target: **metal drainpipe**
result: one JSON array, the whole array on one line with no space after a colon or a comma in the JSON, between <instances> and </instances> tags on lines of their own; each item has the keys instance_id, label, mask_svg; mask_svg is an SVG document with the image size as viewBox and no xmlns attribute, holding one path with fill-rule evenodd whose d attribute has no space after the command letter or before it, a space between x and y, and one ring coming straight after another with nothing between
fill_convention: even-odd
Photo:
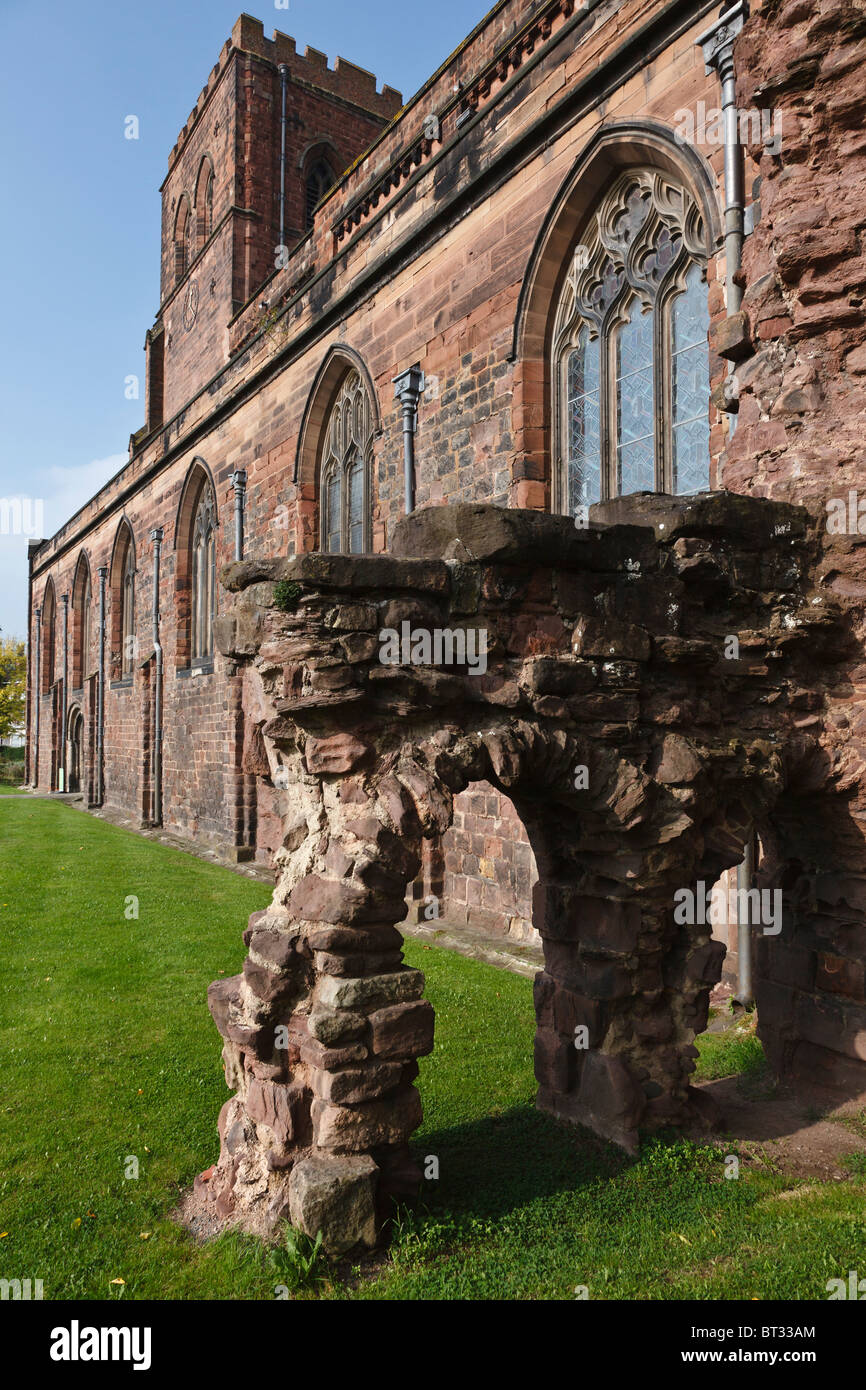
<instances>
[{"instance_id":1,"label":"metal drainpipe","mask_svg":"<svg viewBox=\"0 0 866 1390\"><path fill-rule=\"evenodd\" d=\"M160 553L164 532L162 527L151 530L150 537L154 545L153 592L152 617L155 660L154 719L153 813L153 824L162 825L162 693L163 653L159 638L159 597Z\"/></svg>"},{"instance_id":2,"label":"metal drainpipe","mask_svg":"<svg viewBox=\"0 0 866 1390\"><path fill-rule=\"evenodd\" d=\"M66 777L67 713L68 685L67 681L68 665L68 607L69 597L68 592L62 595L63 613L63 666L62 689L62 704L61 765L59 769L59 779L63 784L58 790L67 791Z\"/></svg>"},{"instance_id":3,"label":"metal drainpipe","mask_svg":"<svg viewBox=\"0 0 866 1390\"><path fill-rule=\"evenodd\" d=\"M99 633L97 711L96 799L97 805L102 805L104 798L104 770L103 766L104 722L104 693L105 671L104 653L105 637L105 594L108 569L105 565L98 567L98 575L100 583L99 604Z\"/></svg>"},{"instance_id":4,"label":"metal drainpipe","mask_svg":"<svg viewBox=\"0 0 866 1390\"><path fill-rule=\"evenodd\" d=\"M753 883L755 863L754 846L754 833L750 831L745 847L743 861L737 866L738 936L738 969L737 988L735 1000L749 1009L754 1003L752 972L752 936L747 894Z\"/></svg>"},{"instance_id":5,"label":"metal drainpipe","mask_svg":"<svg viewBox=\"0 0 866 1390\"><path fill-rule=\"evenodd\" d=\"M39 734L41 695L41 606L35 607L36 631L35 670L35 718L34 761L33 774L31 778L31 785L38 788L39 762Z\"/></svg>"},{"instance_id":6,"label":"metal drainpipe","mask_svg":"<svg viewBox=\"0 0 866 1390\"><path fill-rule=\"evenodd\" d=\"M235 546L234 555L235 561L242 561L244 552L244 526L245 496L247 475L245 470L237 470L230 476L234 490L235 510Z\"/></svg>"},{"instance_id":7,"label":"metal drainpipe","mask_svg":"<svg viewBox=\"0 0 866 1390\"><path fill-rule=\"evenodd\" d=\"M404 449L404 506L406 515L411 513L415 506L415 461L414 438L417 425L417 409L419 400L425 384L424 374L418 363L393 379L395 399L400 399L402 407L402 422Z\"/></svg>"},{"instance_id":8,"label":"metal drainpipe","mask_svg":"<svg viewBox=\"0 0 866 1390\"><path fill-rule=\"evenodd\" d=\"M729 317L739 310L742 300L742 289L734 278L741 266L744 235L744 211L745 205L743 152L739 140L739 120L736 102L736 84L733 56L734 41L743 28L748 12L745 0L739 2L726 11L696 41L702 48L706 74L716 71L721 83L722 110L724 122L725 236L726 282L726 311ZM729 417L731 434L736 430L736 414L732 412ZM728 363L728 376L733 375L733 363Z\"/></svg>"},{"instance_id":9,"label":"metal drainpipe","mask_svg":"<svg viewBox=\"0 0 866 1390\"><path fill-rule=\"evenodd\" d=\"M286 138L286 108L287 86L289 71L287 64L280 64L278 69L280 74L281 84L281 133L280 178L279 247L284 246L285 216L285 180Z\"/></svg>"}]
</instances>

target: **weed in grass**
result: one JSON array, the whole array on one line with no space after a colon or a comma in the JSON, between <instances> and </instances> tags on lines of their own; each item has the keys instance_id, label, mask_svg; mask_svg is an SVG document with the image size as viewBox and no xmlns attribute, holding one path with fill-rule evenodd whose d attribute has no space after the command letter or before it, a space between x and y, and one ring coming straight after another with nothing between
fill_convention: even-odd
<instances>
[{"instance_id":1,"label":"weed in grass","mask_svg":"<svg viewBox=\"0 0 866 1390\"><path fill-rule=\"evenodd\" d=\"M322 1231L318 1232L314 1241L309 1237L291 1227L287 1227L283 1245L270 1252L269 1263L278 1278L279 1284L284 1285L289 1291L296 1292L323 1282L326 1277L325 1258L322 1248Z\"/></svg>"}]
</instances>

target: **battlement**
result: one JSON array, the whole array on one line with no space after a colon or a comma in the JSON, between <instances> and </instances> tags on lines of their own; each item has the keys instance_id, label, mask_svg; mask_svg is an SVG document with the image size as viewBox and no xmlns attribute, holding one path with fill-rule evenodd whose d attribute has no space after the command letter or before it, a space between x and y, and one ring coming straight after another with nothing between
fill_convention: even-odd
<instances>
[{"instance_id":1,"label":"battlement","mask_svg":"<svg viewBox=\"0 0 866 1390\"><path fill-rule=\"evenodd\" d=\"M263 22L243 12L234 24L230 38L225 43L203 89L169 156L169 170L173 166L212 91L225 70L232 55L236 51L250 53L275 66L284 64L289 70L291 79L304 83L348 101L385 121L390 120L402 107L402 93L386 85L378 92L376 75L339 56L333 69L329 67L327 55L308 45L302 55L298 54L294 38L275 29L271 40L265 36Z\"/></svg>"}]
</instances>

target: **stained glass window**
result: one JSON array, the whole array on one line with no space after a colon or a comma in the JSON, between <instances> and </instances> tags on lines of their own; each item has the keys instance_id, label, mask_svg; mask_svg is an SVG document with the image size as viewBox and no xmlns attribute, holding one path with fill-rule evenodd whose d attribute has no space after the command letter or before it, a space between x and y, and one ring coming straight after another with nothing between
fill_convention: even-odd
<instances>
[{"instance_id":1,"label":"stained glass window","mask_svg":"<svg viewBox=\"0 0 866 1390\"><path fill-rule=\"evenodd\" d=\"M323 548L330 552L364 553L370 546L369 484L372 462L373 419L370 398L358 372L352 370L345 379L330 414L326 428L321 471L321 538Z\"/></svg>"},{"instance_id":2,"label":"stained glass window","mask_svg":"<svg viewBox=\"0 0 866 1390\"><path fill-rule=\"evenodd\" d=\"M688 493L707 489L709 485L709 423L707 405L709 394L708 332L709 320L706 291L699 267L694 263L688 272L684 290L675 297L671 311L672 455L673 473L673 490L678 493Z\"/></svg>"},{"instance_id":3,"label":"stained glass window","mask_svg":"<svg viewBox=\"0 0 866 1390\"><path fill-rule=\"evenodd\" d=\"M654 462L653 320L652 313L642 313L639 299L633 298L629 307L628 320L616 330L617 494L654 490L655 479Z\"/></svg>"},{"instance_id":4,"label":"stained glass window","mask_svg":"<svg viewBox=\"0 0 866 1390\"><path fill-rule=\"evenodd\" d=\"M192 589L192 631L191 654L194 661L205 659L213 656L213 623L216 593L215 558L215 538L216 520L213 494L209 484L204 484L197 504L193 528L192 563L191 567Z\"/></svg>"},{"instance_id":5,"label":"stained glass window","mask_svg":"<svg viewBox=\"0 0 866 1390\"><path fill-rule=\"evenodd\" d=\"M583 328L578 346L569 353L567 361L568 484L568 504L570 513L577 516L578 510L600 500L601 494L599 382L599 340L589 341L589 331Z\"/></svg>"},{"instance_id":6,"label":"stained glass window","mask_svg":"<svg viewBox=\"0 0 866 1390\"><path fill-rule=\"evenodd\" d=\"M573 515L603 497L638 491L691 492L709 487L709 434L708 319L705 273L707 250L703 220L692 195L667 172L639 169L618 176L584 228L565 279L554 324L553 347L555 486L558 507Z\"/></svg>"}]
</instances>

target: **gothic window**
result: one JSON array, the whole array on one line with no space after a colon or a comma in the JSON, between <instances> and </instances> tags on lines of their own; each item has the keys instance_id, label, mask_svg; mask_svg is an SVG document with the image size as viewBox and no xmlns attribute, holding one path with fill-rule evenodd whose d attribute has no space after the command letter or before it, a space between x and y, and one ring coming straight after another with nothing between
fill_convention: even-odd
<instances>
[{"instance_id":1,"label":"gothic window","mask_svg":"<svg viewBox=\"0 0 866 1390\"><path fill-rule=\"evenodd\" d=\"M557 309L553 339L555 502L557 509L573 515L602 498L643 490L685 494L709 488L709 424L708 309L705 277L706 253L703 220L691 195L672 176L649 170L634 170L620 176L599 205L574 252Z\"/></svg>"},{"instance_id":2,"label":"gothic window","mask_svg":"<svg viewBox=\"0 0 866 1390\"><path fill-rule=\"evenodd\" d=\"M212 169L208 176L205 188L204 213L205 222L204 231L204 238L209 237L213 229L213 205L214 175Z\"/></svg>"},{"instance_id":3,"label":"gothic window","mask_svg":"<svg viewBox=\"0 0 866 1390\"><path fill-rule=\"evenodd\" d=\"M90 653L92 630L92 596L90 578L88 573L86 581L82 605L81 634L82 667L81 674L82 682L87 677L90 663Z\"/></svg>"},{"instance_id":4,"label":"gothic window","mask_svg":"<svg viewBox=\"0 0 866 1390\"><path fill-rule=\"evenodd\" d=\"M189 269L193 256L192 236L193 232L193 218L188 196L184 194L181 199L178 210L175 226L174 248L175 252L175 275L176 283L180 281Z\"/></svg>"},{"instance_id":5,"label":"gothic window","mask_svg":"<svg viewBox=\"0 0 866 1390\"><path fill-rule=\"evenodd\" d=\"M329 166L322 160L318 160L312 166L307 175L306 184L306 227L309 228L313 225L315 207L334 184L334 176Z\"/></svg>"},{"instance_id":6,"label":"gothic window","mask_svg":"<svg viewBox=\"0 0 866 1390\"><path fill-rule=\"evenodd\" d=\"M213 655L213 624L216 594L216 523L213 493L209 485L205 484L200 492L193 523L191 553L191 656L193 661L208 659Z\"/></svg>"},{"instance_id":7,"label":"gothic window","mask_svg":"<svg viewBox=\"0 0 866 1390\"><path fill-rule=\"evenodd\" d=\"M321 467L321 541L323 549L331 552L362 553L370 549L370 509L369 484L372 457L373 421L370 399L358 371L352 370L344 380L327 422Z\"/></svg>"},{"instance_id":8,"label":"gothic window","mask_svg":"<svg viewBox=\"0 0 866 1390\"><path fill-rule=\"evenodd\" d=\"M90 574L86 559L83 554L79 559L73 584L72 597L73 618L72 647L72 689L82 686L89 672L91 632L91 587Z\"/></svg>"},{"instance_id":9,"label":"gothic window","mask_svg":"<svg viewBox=\"0 0 866 1390\"><path fill-rule=\"evenodd\" d=\"M201 162L196 185L195 200L195 251L201 250L213 231L213 205L214 173L210 158L206 155Z\"/></svg>"},{"instance_id":10,"label":"gothic window","mask_svg":"<svg viewBox=\"0 0 866 1390\"><path fill-rule=\"evenodd\" d=\"M56 606L53 585L49 582L45 592L43 603L41 625L41 685L43 693L47 693L54 682L56 639Z\"/></svg>"},{"instance_id":11,"label":"gothic window","mask_svg":"<svg viewBox=\"0 0 866 1390\"><path fill-rule=\"evenodd\" d=\"M121 569L121 678L131 677L133 673L136 646L135 627L134 589L135 585L135 561L131 539L127 534Z\"/></svg>"}]
</instances>

